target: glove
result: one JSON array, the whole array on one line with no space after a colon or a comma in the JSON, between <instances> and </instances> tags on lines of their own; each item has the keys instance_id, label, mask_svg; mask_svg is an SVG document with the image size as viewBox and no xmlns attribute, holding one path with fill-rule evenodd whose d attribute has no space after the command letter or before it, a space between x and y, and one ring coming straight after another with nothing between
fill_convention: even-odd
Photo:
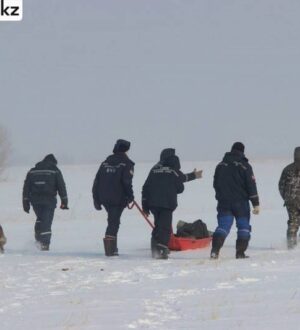
<instances>
[{"instance_id":1,"label":"glove","mask_svg":"<svg viewBox=\"0 0 300 330\"><path fill-rule=\"evenodd\" d=\"M148 217L150 214L150 210L146 208L143 208L143 213Z\"/></svg>"},{"instance_id":2,"label":"glove","mask_svg":"<svg viewBox=\"0 0 300 330\"><path fill-rule=\"evenodd\" d=\"M255 205L252 211L252 212L254 215L258 215L260 212L260 208L258 204L256 207Z\"/></svg>"},{"instance_id":3,"label":"glove","mask_svg":"<svg viewBox=\"0 0 300 330\"><path fill-rule=\"evenodd\" d=\"M103 209L102 208L100 204L99 204L95 201L94 200L94 205L95 209L99 211Z\"/></svg>"},{"instance_id":4,"label":"glove","mask_svg":"<svg viewBox=\"0 0 300 330\"><path fill-rule=\"evenodd\" d=\"M127 197L126 200L126 205L127 205L131 204L134 200L134 196L129 196L131 197Z\"/></svg>"},{"instance_id":5,"label":"glove","mask_svg":"<svg viewBox=\"0 0 300 330\"><path fill-rule=\"evenodd\" d=\"M198 179L202 178L202 175L203 171L201 170L196 171L198 170L195 168L193 172L194 172L196 179Z\"/></svg>"},{"instance_id":6,"label":"glove","mask_svg":"<svg viewBox=\"0 0 300 330\"><path fill-rule=\"evenodd\" d=\"M29 213L30 209L30 204L29 200L23 200L23 208L24 212Z\"/></svg>"},{"instance_id":7,"label":"glove","mask_svg":"<svg viewBox=\"0 0 300 330\"><path fill-rule=\"evenodd\" d=\"M60 209L64 210L68 210L70 208L68 206L62 203L60 207Z\"/></svg>"}]
</instances>

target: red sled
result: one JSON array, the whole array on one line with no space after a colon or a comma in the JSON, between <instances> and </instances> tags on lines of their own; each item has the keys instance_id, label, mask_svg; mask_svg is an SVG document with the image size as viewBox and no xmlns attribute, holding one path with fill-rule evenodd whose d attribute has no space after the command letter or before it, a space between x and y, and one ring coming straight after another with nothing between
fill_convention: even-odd
<instances>
[{"instance_id":1,"label":"red sled","mask_svg":"<svg viewBox=\"0 0 300 330\"><path fill-rule=\"evenodd\" d=\"M169 249L175 251L181 251L188 250L205 248L209 246L212 240L212 237L209 237L200 239L185 237L179 237L175 236L172 232L171 237L169 243Z\"/></svg>"},{"instance_id":2,"label":"red sled","mask_svg":"<svg viewBox=\"0 0 300 330\"><path fill-rule=\"evenodd\" d=\"M209 246L212 240L212 237L208 237L206 238L200 239L185 237L179 237L175 236L172 231L172 233L170 239L169 246L168 246L170 250L175 251L180 251L196 249L205 248ZM153 230L154 226L153 224L148 218L139 205L134 201L132 205L128 208L132 209L135 205L144 218L148 223Z\"/></svg>"}]
</instances>

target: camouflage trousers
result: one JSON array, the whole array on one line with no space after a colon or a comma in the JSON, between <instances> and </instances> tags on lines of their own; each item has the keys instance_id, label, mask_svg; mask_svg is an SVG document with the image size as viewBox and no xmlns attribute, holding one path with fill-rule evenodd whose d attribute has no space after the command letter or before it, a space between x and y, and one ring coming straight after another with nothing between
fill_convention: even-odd
<instances>
[{"instance_id":1,"label":"camouflage trousers","mask_svg":"<svg viewBox=\"0 0 300 330\"><path fill-rule=\"evenodd\" d=\"M288 223L287 221L288 226L287 231L288 247L291 248L293 248L297 243L297 235L300 225L300 209L299 207L291 206L287 206L287 210L289 218Z\"/></svg>"}]
</instances>

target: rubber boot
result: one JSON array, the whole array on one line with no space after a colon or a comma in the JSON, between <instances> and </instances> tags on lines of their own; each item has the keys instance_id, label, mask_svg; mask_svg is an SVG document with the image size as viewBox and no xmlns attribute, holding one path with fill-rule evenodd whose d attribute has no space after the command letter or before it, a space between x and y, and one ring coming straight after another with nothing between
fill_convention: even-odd
<instances>
[{"instance_id":1,"label":"rubber boot","mask_svg":"<svg viewBox=\"0 0 300 330\"><path fill-rule=\"evenodd\" d=\"M240 259L249 258L249 256L245 255L245 252L248 246L249 240L250 239L244 239L238 238L236 241L236 259Z\"/></svg>"},{"instance_id":2,"label":"rubber boot","mask_svg":"<svg viewBox=\"0 0 300 330\"><path fill-rule=\"evenodd\" d=\"M105 254L107 256L115 256L119 254L116 254L117 244L117 242L116 237L112 236L107 236L103 239Z\"/></svg>"},{"instance_id":3,"label":"rubber boot","mask_svg":"<svg viewBox=\"0 0 300 330\"><path fill-rule=\"evenodd\" d=\"M218 259L220 250L222 247L224 243L226 237L219 235L213 235L212 243L212 247L210 257L212 259Z\"/></svg>"},{"instance_id":4,"label":"rubber boot","mask_svg":"<svg viewBox=\"0 0 300 330\"><path fill-rule=\"evenodd\" d=\"M0 253L4 253L4 245L6 244L6 240L7 241L5 236L3 230L2 226L0 226Z\"/></svg>"}]
</instances>

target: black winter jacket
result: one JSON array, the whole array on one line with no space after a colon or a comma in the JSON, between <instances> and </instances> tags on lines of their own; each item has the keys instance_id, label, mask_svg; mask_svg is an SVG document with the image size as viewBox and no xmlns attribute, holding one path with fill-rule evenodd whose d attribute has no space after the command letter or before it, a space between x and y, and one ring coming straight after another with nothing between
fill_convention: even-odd
<instances>
[{"instance_id":1,"label":"black winter jacket","mask_svg":"<svg viewBox=\"0 0 300 330\"><path fill-rule=\"evenodd\" d=\"M101 165L96 175L92 189L94 202L95 207L100 209L101 205L116 206L120 206L125 207L129 203L133 201L134 197L132 185L132 181L134 170L134 162L131 161L125 153L116 153L109 156Z\"/></svg>"},{"instance_id":2,"label":"black winter jacket","mask_svg":"<svg viewBox=\"0 0 300 330\"><path fill-rule=\"evenodd\" d=\"M172 210L172 211L176 209L177 205L177 194L184 192L184 186L183 182L184 174L179 170L180 166L179 160L177 156L171 156L166 161L160 162L155 166L151 170L143 187L142 192L142 203L143 209L148 211L153 208L164 208Z\"/></svg>"},{"instance_id":3,"label":"black winter jacket","mask_svg":"<svg viewBox=\"0 0 300 330\"><path fill-rule=\"evenodd\" d=\"M225 154L222 162L217 165L214 177L214 187L216 194L216 198L219 203L231 204L231 203L250 200L253 206L259 205L259 199L257 191L256 183L252 168L248 162L248 160L243 153L233 151Z\"/></svg>"},{"instance_id":4,"label":"black winter jacket","mask_svg":"<svg viewBox=\"0 0 300 330\"><path fill-rule=\"evenodd\" d=\"M38 163L28 172L24 183L23 190L23 203L29 202L34 205L34 204L41 205L48 205L52 207L56 207L57 202L56 196L58 191L62 203L66 206L68 205L68 200L66 188L64 180L61 172L56 165L57 165L57 161L53 155L47 155L44 160Z\"/></svg>"}]
</instances>

